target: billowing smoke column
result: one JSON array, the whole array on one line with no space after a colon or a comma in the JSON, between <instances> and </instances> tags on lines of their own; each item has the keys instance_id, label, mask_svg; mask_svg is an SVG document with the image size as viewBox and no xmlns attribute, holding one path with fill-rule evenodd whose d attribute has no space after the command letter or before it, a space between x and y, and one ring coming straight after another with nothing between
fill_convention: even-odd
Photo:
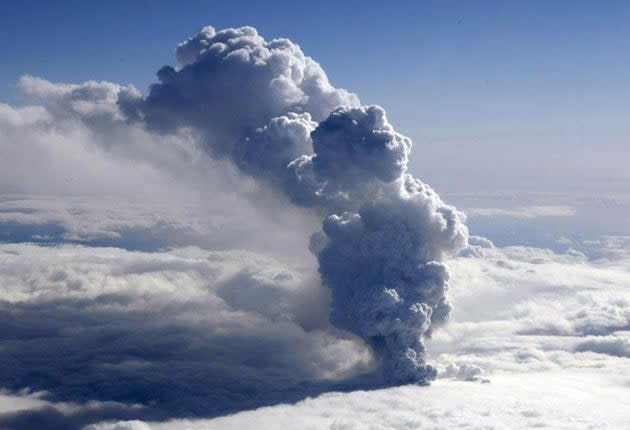
<instances>
[{"instance_id":1,"label":"billowing smoke column","mask_svg":"<svg viewBox=\"0 0 630 430\"><path fill-rule=\"evenodd\" d=\"M394 130L387 120L384 110L377 106L360 106L357 96L332 86L323 70L295 44L285 39L266 41L251 27L218 31L208 26L198 34L179 45L176 52L182 68L164 67L158 72L160 83L153 85L145 99L132 92L120 93L119 105L129 118L141 121L154 130L167 131L188 126L200 132L208 151L215 156L229 159L243 172L285 195L297 205L308 207L325 217L322 232L312 235L311 248L318 258L322 282L332 291L331 324L360 336L372 346L382 360L384 377L391 383L425 383L435 377L435 370L427 364L424 338L434 326L448 319L450 308L446 297L448 271L442 260L445 253L454 252L465 246L468 235L463 215L454 208L443 203L435 192L406 171L412 141Z\"/></svg>"}]
</instances>

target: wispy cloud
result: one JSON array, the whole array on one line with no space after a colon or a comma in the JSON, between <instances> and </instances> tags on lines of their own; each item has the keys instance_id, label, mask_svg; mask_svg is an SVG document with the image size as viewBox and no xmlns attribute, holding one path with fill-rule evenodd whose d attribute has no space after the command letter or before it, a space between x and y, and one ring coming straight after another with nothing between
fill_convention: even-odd
<instances>
[{"instance_id":1,"label":"wispy cloud","mask_svg":"<svg viewBox=\"0 0 630 430\"><path fill-rule=\"evenodd\" d=\"M484 217L510 217L528 219L542 217L567 217L575 215L576 211L574 207L561 205L549 205L547 206L523 206L511 208L480 207L474 208L464 208L464 212L471 216Z\"/></svg>"}]
</instances>

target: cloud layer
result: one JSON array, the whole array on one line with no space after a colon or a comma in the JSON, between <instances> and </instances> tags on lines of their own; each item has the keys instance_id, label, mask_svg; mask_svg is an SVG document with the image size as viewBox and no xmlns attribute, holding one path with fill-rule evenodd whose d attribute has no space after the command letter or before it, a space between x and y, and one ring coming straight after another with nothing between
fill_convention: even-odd
<instances>
[{"instance_id":1,"label":"cloud layer","mask_svg":"<svg viewBox=\"0 0 630 430\"><path fill-rule=\"evenodd\" d=\"M452 268L451 297L454 306L453 317L449 324L434 333L429 345L434 365L439 369L439 379L430 386L420 388L411 386L347 393L330 393L293 404L278 405L210 420L198 419L135 423L151 430L190 429L233 429L257 426L272 429L297 429L309 424L312 429L357 429L369 427L391 429L428 428L488 428L492 429L537 428L569 429L590 428L624 429L630 424L629 403L626 394L630 380L630 361L627 356L630 337L630 297L628 293L630 254L626 248L617 248L613 258L593 262L576 252L559 254L543 249L522 247L496 248L488 241L472 236L470 247L460 256L448 262ZM613 256L614 242L610 242L608 252ZM108 429L97 425L89 429ZM122 429L131 424L119 423Z\"/></svg>"},{"instance_id":2,"label":"cloud layer","mask_svg":"<svg viewBox=\"0 0 630 430\"><path fill-rule=\"evenodd\" d=\"M595 374L587 372L565 372L554 375L543 373L532 373L526 376L508 375L494 379L491 384L473 384L468 382L439 380L426 389L410 386L371 391L358 391L351 393L331 393L292 405L280 405L211 420L176 420L164 423L129 422L95 425L85 430L230 430L254 428L299 430L305 427L315 430L372 428L393 430L424 429L438 430L446 428L477 429L481 428L495 430L540 428L570 430L577 428L596 428L623 429L630 424L627 401L623 400L627 389L610 378L602 379ZM588 401L589 409L582 406ZM554 387L563 387L560 391Z\"/></svg>"},{"instance_id":3,"label":"cloud layer","mask_svg":"<svg viewBox=\"0 0 630 430\"><path fill-rule=\"evenodd\" d=\"M144 405L134 415L141 416L212 414L254 406L343 386L343 380L371 369L371 357L367 348L355 339L332 330L321 316L326 307L326 295L314 289L311 279L284 267L272 259L245 252L214 252L191 248L155 253L132 252L116 248L93 248L65 245L51 248L25 244L0 245L2 300L0 314L3 324L0 360L5 365L0 384L10 390L28 389L49 392L46 398L57 401L115 401L130 405Z\"/></svg>"}]
</instances>

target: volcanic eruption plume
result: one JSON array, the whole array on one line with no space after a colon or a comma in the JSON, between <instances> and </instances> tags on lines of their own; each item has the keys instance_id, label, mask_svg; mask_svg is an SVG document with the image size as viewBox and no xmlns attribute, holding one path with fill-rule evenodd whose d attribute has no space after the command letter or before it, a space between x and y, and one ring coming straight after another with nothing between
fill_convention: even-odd
<instances>
[{"instance_id":1,"label":"volcanic eruption plume","mask_svg":"<svg viewBox=\"0 0 630 430\"><path fill-rule=\"evenodd\" d=\"M251 27L218 31L206 26L201 32L179 45L175 53L182 67L164 66L158 73L159 83L152 85L146 98L124 89L118 94L118 105L129 119L141 122L153 130L165 132L188 126L201 134L204 147L213 156L229 160L243 172L288 197L294 204L309 208L324 218L322 231L311 236L311 249L317 257L322 281L332 292L330 321L334 325L358 335L373 347L382 361L384 376L389 383L425 383L435 377L436 371L426 363L426 352L423 339L435 325L445 321L451 312L447 297L448 269L442 261L445 254L458 251L466 244L468 234L463 214L443 202L433 190L408 173L407 164L412 145L410 139L396 132L380 106L361 106L356 95L332 86L322 68L289 39L265 40Z\"/></svg>"}]
</instances>

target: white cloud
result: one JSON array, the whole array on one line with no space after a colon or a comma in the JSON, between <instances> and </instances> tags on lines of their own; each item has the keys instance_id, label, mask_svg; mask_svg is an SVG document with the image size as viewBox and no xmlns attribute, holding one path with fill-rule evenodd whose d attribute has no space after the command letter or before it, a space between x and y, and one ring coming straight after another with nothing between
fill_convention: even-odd
<instances>
[{"instance_id":1,"label":"white cloud","mask_svg":"<svg viewBox=\"0 0 630 430\"><path fill-rule=\"evenodd\" d=\"M558 254L544 249L524 247L497 248L486 240L472 237L473 247L460 256L449 261L453 274L450 297L454 307L452 321L434 332L429 344L430 362L440 369L440 379L428 387L408 386L382 390L326 394L294 404L278 405L209 420L173 420L165 422L146 422L152 430L186 429L191 430L212 429L217 430L255 427L269 429L331 429L490 428L494 429L531 428L573 429L594 427L624 429L630 425L630 402L625 394L630 380L630 361L627 357L630 332L630 296L626 287L630 281L630 252L617 252L614 259L592 261L577 253Z\"/></svg>"},{"instance_id":2,"label":"white cloud","mask_svg":"<svg viewBox=\"0 0 630 430\"><path fill-rule=\"evenodd\" d=\"M491 429L542 428L555 429L598 428L623 429L630 425L630 402L627 397L627 387L613 378L603 378L593 372L559 372L554 374L532 373L525 375L500 375L489 384L440 380L428 387L407 386L382 390L353 392L348 394L330 393L292 405L280 405L211 420L176 420L164 423L147 423L148 429L155 430L232 430L249 428L295 430L387 429L393 430L461 428L466 429ZM112 428L106 425L95 425L89 430L107 430Z\"/></svg>"},{"instance_id":3,"label":"white cloud","mask_svg":"<svg viewBox=\"0 0 630 430\"><path fill-rule=\"evenodd\" d=\"M216 252L190 248L155 253L133 252L115 248L87 248L71 245L43 247L30 244L0 244L0 317L2 321L0 359L5 366L0 379L2 386L12 389L23 387L47 391L45 399L56 402L67 399L82 403L92 400L112 400L128 404L142 403L151 412L156 404L163 411L195 411L205 413L270 403L278 396L282 398L320 392L372 367L371 354L361 342L330 327L326 319L327 295L312 273L301 273L282 266L268 257L242 251ZM135 414L145 415L153 413L140 410Z\"/></svg>"},{"instance_id":4,"label":"white cloud","mask_svg":"<svg viewBox=\"0 0 630 430\"><path fill-rule=\"evenodd\" d=\"M578 344L575 350L580 352L591 351L597 353L620 357L630 358L630 331L623 334L608 336L598 336L588 337L585 341Z\"/></svg>"},{"instance_id":5,"label":"white cloud","mask_svg":"<svg viewBox=\"0 0 630 430\"><path fill-rule=\"evenodd\" d=\"M474 208L469 208L465 209L466 213L471 216L498 217L511 217L527 219L541 217L566 217L575 215L575 208L568 206L564 206L558 205L554 206L548 205L550 206L527 206L511 208L494 208L490 207Z\"/></svg>"},{"instance_id":6,"label":"white cloud","mask_svg":"<svg viewBox=\"0 0 630 430\"><path fill-rule=\"evenodd\" d=\"M41 394L36 394L28 392L12 393L2 390L4 391L0 391L0 414L11 412L15 412L44 407L50 403L41 399Z\"/></svg>"}]
</instances>

